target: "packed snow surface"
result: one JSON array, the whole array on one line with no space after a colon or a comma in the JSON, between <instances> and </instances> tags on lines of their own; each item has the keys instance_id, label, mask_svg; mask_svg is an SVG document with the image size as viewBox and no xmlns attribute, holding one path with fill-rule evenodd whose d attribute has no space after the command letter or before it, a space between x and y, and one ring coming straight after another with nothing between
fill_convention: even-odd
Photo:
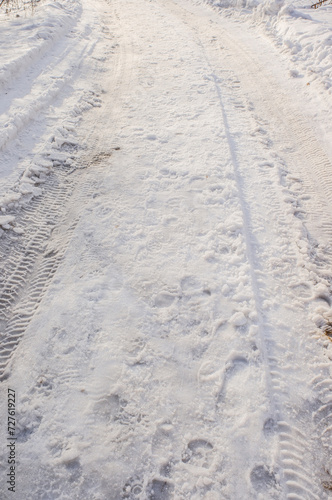
<instances>
[{"instance_id":1,"label":"packed snow surface","mask_svg":"<svg viewBox=\"0 0 332 500\"><path fill-rule=\"evenodd\" d=\"M43 0L32 10L17 7L0 13L0 211L0 277L1 499L34 500L327 500L332 497L332 340L332 126L332 5L313 10L306 2L215 0Z\"/></svg>"}]
</instances>

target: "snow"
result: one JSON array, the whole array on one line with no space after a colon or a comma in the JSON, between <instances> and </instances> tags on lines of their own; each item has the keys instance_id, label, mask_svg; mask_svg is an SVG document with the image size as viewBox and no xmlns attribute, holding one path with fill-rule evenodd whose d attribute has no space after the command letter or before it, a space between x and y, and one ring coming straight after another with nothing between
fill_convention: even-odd
<instances>
[{"instance_id":1,"label":"snow","mask_svg":"<svg viewBox=\"0 0 332 500\"><path fill-rule=\"evenodd\" d=\"M314 2L304 2L300 0L289 1L285 0L248 1L228 0L203 0L207 4L213 6L222 15L233 20L240 25L245 24L250 31L254 31L258 36L269 39L277 49L280 58L288 69L288 75L283 75L283 79L289 76L297 80L294 94L305 92L306 99L305 108L309 111L307 119L315 122L319 134L325 142L325 147L331 151L332 138L329 123L329 115L331 110L332 61L331 48L331 39L332 12L331 7L327 4L313 10L311 6ZM266 58L266 64L274 71L272 61ZM202 4L201 0L196 0L195 4ZM265 53L261 53L262 59ZM250 43L247 39L245 43Z\"/></svg>"},{"instance_id":2,"label":"snow","mask_svg":"<svg viewBox=\"0 0 332 500\"><path fill-rule=\"evenodd\" d=\"M317 80L331 95L331 52L329 48L332 40L331 25L332 12L329 4L313 10L309 1L306 5L302 0L297 0L290 2L286 0L273 0L240 2L236 0L227 0L223 1L215 0L207 0L205 1L219 9L226 9L226 15L234 17L238 20L247 22L254 26L257 31L269 36L282 53L286 54L290 65L293 64L296 68L291 70L291 76L296 77L307 78L309 84Z\"/></svg>"},{"instance_id":3,"label":"snow","mask_svg":"<svg viewBox=\"0 0 332 500\"><path fill-rule=\"evenodd\" d=\"M85 32L87 26L82 20L82 5L74 0L69 0L65 2L43 2L32 12L28 9L17 14L15 9L9 14L1 13L2 28L0 43L7 49L2 52L1 67L1 85L3 93L6 97L0 104L1 114L0 148L3 152L6 163L1 173L1 210L11 208L14 201L16 207L21 204L25 205L30 200L41 193L39 186L53 166L54 148L57 152L65 143L75 144L75 130L84 111L100 105L100 99L96 91L96 84L91 83L87 88L85 83L78 90L72 82L78 69L96 41L90 41ZM70 164L71 158L64 158L57 166L64 161ZM12 43L8 45L7 39L13 39ZM81 32L76 28L79 21ZM46 143L51 143L47 149Z\"/></svg>"},{"instance_id":4,"label":"snow","mask_svg":"<svg viewBox=\"0 0 332 500\"><path fill-rule=\"evenodd\" d=\"M331 112L331 6L311 11L303 3L176 0L68 0L56 2L43 1L33 11L2 13L0 72L3 98L0 102L0 236L1 270L0 310L1 444L8 441L8 388L15 391L16 493L7 490L8 448L1 446L1 498L116 500L226 500L331 499L332 280Z\"/></svg>"}]
</instances>

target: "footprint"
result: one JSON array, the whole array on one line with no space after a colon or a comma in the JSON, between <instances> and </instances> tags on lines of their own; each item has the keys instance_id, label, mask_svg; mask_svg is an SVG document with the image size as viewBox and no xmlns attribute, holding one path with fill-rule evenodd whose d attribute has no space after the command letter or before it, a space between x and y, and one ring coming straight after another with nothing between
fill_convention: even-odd
<instances>
[{"instance_id":1,"label":"footprint","mask_svg":"<svg viewBox=\"0 0 332 500\"><path fill-rule=\"evenodd\" d=\"M213 456L213 446L210 442L203 439L196 439L189 442L187 448L182 456L182 462L188 463L197 467L209 468L212 464Z\"/></svg>"},{"instance_id":2,"label":"footprint","mask_svg":"<svg viewBox=\"0 0 332 500\"><path fill-rule=\"evenodd\" d=\"M16 422L16 433L17 441L22 443L28 441L31 437L37 430L41 424L43 418L40 409L30 406L26 404L17 407Z\"/></svg>"},{"instance_id":3,"label":"footprint","mask_svg":"<svg viewBox=\"0 0 332 500\"><path fill-rule=\"evenodd\" d=\"M176 297L176 296L168 292L160 292L155 298L155 306L159 308L163 308L170 307L174 301Z\"/></svg>"},{"instance_id":4,"label":"footprint","mask_svg":"<svg viewBox=\"0 0 332 500\"><path fill-rule=\"evenodd\" d=\"M123 406L123 402L117 394L113 394L103 398L96 402L94 406L94 413L98 414L98 419L105 421L109 421L115 418L119 412L121 407Z\"/></svg>"},{"instance_id":5,"label":"footprint","mask_svg":"<svg viewBox=\"0 0 332 500\"><path fill-rule=\"evenodd\" d=\"M199 368L197 376L200 383L209 382L215 382L219 383L222 378L222 369L220 366L220 360L218 359L213 360L204 361Z\"/></svg>"},{"instance_id":6,"label":"footprint","mask_svg":"<svg viewBox=\"0 0 332 500\"><path fill-rule=\"evenodd\" d=\"M170 483L169 482L164 480L155 479L149 484L148 489L148 500L171 500L173 497L174 486Z\"/></svg>"},{"instance_id":7,"label":"footprint","mask_svg":"<svg viewBox=\"0 0 332 500\"><path fill-rule=\"evenodd\" d=\"M150 240L148 240L146 247L149 252L154 253L155 253L161 250L163 245L163 242L157 238L155 237L154 237Z\"/></svg>"},{"instance_id":8,"label":"footprint","mask_svg":"<svg viewBox=\"0 0 332 500\"><path fill-rule=\"evenodd\" d=\"M37 380L36 384L31 391L32 395L36 392L40 394L45 396L49 396L51 392L53 387L52 384L51 377L45 376L46 375L41 375Z\"/></svg>"},{"instance_id":9,"label":"footprint","mask_svg":"<svg viewBox=\"0 0 332 500\"><path fill-rule=\"evenodd\" d=\"M145 339L141 336L140 336L131 341L131 343L129 349L129 353L130 357L135 358L141 354L144 350L146 346L146 344Z\"/></svg>"},{"instance_id":10,"label":"footprint","mask_svg":"<svg viewBox=\"0 0 332 500\"><path fill-rule=\"evenodd\" d=\"M227 386L231 380L236 377L241 378L244 376L240 373L248 366L248 360L243 356L237 355L232 358L227 364L224 372L224 376L221 388L217 397L217 404L221 403L224 399ZM238 379L238 383L234 387L241 387L243 381Z\"/></svg>"},{"instance_id":11,"label":"footprint","mask_svg":"<svg viewBox=\"0 0 332 500\"><path fill-rule=\"evenodd\" d=\"M272 418L268 418L265 422L263 428L264 435L267 437L274 435L277 430L277 422Z\"/></svg>"},{"instance_id":12,"label":"footprint","mask_svg":"<svg viewBox=\"0 0 332 500\"><path fill-rule=\"evenodd\" d=\"M165 177L177 178L178 176L177 172L176 171L165 168L162 168L160 171L161 175Z\"/></svg>"},{"instance_id":13,"label":"footprint","mask_svg":"<svg viewBox=\"0 0 332 500\"><path fill-rule=\"evenodd\" d=\"M103 398L96 402L94 406L94 413L99 422L103 422L107 424L111 422L116 422L123 425L135 424L141 420L142 416L141 414L138 414L129 410L128 401L121 398L116 394L112 394Z\"/></svg>"},{"instance_id":14,"label":"footprint","mask_svg":"<svg viewBox=\"0 0 332 500\"><path fill-rule=\"evenodd\" d=\"M265 492L268 490L277 486L277 481L276 476L274 471L269 468L265 465L258 465L251 471L250 475L250 479L252 484L254 488L257 492Z\"/></svg>"},{"instance_id":15,"label":"footprint","mask_svg":"<svg viewBox=\"0 0 332 500\"><path fill-rule=\"evenodd\" d=\"M202 285L201 284L197 277L190 275L192 276L186 276L183 278L182 279L180 285L183 292L193 291L192 290L194 289L196 291L201 288Z\"/></svg>"},{"instance_id":16,"label":"footprint","mask_svg":"<svg viewBox=\"0 0 332 500\"><path fill-rule=\"evenodd\" d=\"M68 479L70 483L73 483L78 481L82 475L83 471L79 459L75 459L65 464L65 467L69 475Z\"/></svg>"},{"instance_id":17,"label":"footprint","mask_svg":"<svg viewBox=\"0 0 332 500\"><path fill-rule=\"evenodd\" d=\"M141 495L143 491L143 485L139 477L138 476L134 476L127 481L124 486L123 489L121 497L123 499L136 500L141 498Z\"/></svg>"},{"instance_id":18,"label":"footprint","mask_svg":"<svg viewBox=\"0 0 332 500\"><path fill-rule=\"evenodd\" d=\"M173 467L173 463L171 462L169 462L165 464L160 468L160 475L166 477L170 477Z\"/></svg>"}]
</instances>

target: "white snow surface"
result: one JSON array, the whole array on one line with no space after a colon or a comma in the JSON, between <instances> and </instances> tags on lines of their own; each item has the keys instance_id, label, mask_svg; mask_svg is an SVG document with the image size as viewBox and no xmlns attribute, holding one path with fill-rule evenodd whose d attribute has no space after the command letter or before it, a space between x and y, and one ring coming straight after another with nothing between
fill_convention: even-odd
<instances>
[{"instance_id":1,"label":"white snow surface","mask_svg":"<svg viewBox=\"0 0 332 500\"><path fill-rule=\"evenodd\" d=\"M332 78L332 57L330 48L332 44L332 33L331 29L332 9L328 3L324 4L318 9L311 8L316 2L297 0L290 2L286 0L266 0L262 2L255 0L204 0L208 3L223 11L223 14L241 21L246 21L249 25L254 26L256 31L268 36L272 39L281 52L285 54L289 60L290 70L290 75L296 78L304 78L307 84L317 83L331 94Z\"/></svg>"},{"instance_id":2,"label":"white snow surface","mask_svg":"<svg viewBox=\"0 0 332 500\"><path fill-rule=\"evenodd\" d=\"M332 146L331 119L332 5L313 10L306 2L207 0L43 0L32 10L0 12L0 210L0 281L1 499L37 500L327 500L332 497L332 342ZM15 391L15 436L8 433L8 390ZM9 490L9 447L15 440L15 491Z\"/></svg>"}]
</instances>

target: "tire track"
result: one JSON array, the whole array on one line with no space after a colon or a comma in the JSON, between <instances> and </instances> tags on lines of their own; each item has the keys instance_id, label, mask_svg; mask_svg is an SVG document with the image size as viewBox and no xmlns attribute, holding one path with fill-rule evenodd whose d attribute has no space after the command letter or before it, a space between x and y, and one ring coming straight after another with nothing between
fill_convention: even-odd
<instances>
[{"instance_id":1,"label":"tire track","mask_svg":"<svg viewBox=\"0 0 332 500\"><path fill-rule=\"evenodd\" d=\"M58 146L56 141L50 151L41 150L37 156L53 160L53 168L43 184L43 192L41 196L34 198L26 205L10 211L15 217L15 223L22 234L16 234L12 231L6 232L0 240L0 252L3 256L1 264L0 299L0 381L6 379L10 374L11 361L17 347L40 304L59 266L60 266L73 233L79 221L82 209L91 196L102 175L105 164L116 148L112 147L96 133L96 123L105 118L116 120L116 114L113 110L112 100L101 110L86 116L84 125L85 137L78 140L70 133L62 142L62 146ZM113 85L114 99L117 99L130 83L131 62L127 55L132 52L124 42L115 52L107 47L104 51L112 54L113 64ZM80 143L89 144L89 149L83 152ZM68 165L64 159L69 157L73 158L73 164ZM107 151L101 149L104 145Z\"/></svg>"},{"instance_id":2,"label":"tire track","mask_svg":"<svg viewBox=\"0 0 332 500\"><path fill-rule=\"evenodd\" d=\"M69 37L68 31L74 32L80 21L82 16L82 9L78 6L74 7L73 3L70 7L74 10L64 9L68 13L66 20L64 15L60 22L55 22L53 27L55 28L50 37L45 37L45 26L42 22L38 27L40 32L34 33L35 24L26 24L23 30L30 32L32 29L32 34L29 33L28 42L33 41L36 35L39 40L39 44L33 46L15 59L5 63L1 71L1 79L0 86L3 91L6 90L7 98L1 105L1 113L5 112L9 107L12 100L23 96L20 83L24 81L26 89L26 82L34 82L45 69L45 60L50 50L55 51L59 50L65 36ZM13 90L8 82L8 78L15 79L18 84Z\"/></svg>"},{"instance_id":3,"label":"tire track","mask_svg":"<svg viewBox=\"0 0 332 500\"><path fill-rule=\"evenodd\" d=\"M13 243L13 238L10 233L0 240L0 252L8 258L2 258L2 269L6 271L6 276L1 285L0 301L1 347L0 377L2 381L11 373L6 368L18 344L37 309L50 282L60 264L73 231L78 221L78 216L75 212L72 196L76 186L82 180L80 175L71 176L71 185L67 183L68 169L63 166L52 173L45 185L45 190L43 196L33 200L27 208L22 208L16 216L17 221L24 232L23 236L15 237L15 247ZM58 249L54 249L55 242L59 242L59 236L52 236L52 230L56 227L66 227L62 232ZM8 257L8 250L12 253Z\"/></svg>"},{"instance_id":4,"label":"tire track","mask_svg":"<svg viewBox=\"0 0 332 500\"><path fill-rule=\"evenodd\" d=\"M317 480L317 467L313 453L313 441L308 439L298 426L294 425L284 409L285 402L291 398L287 391L287 384L284 371L280 363L284 355L285 346L275 341L279 332L268 325L268 316L264 311L264 302L266 298L267 284L263 277L269 270L264 268L264 254L266 250L260 249L259 244L253 242L254 229L257 224L257 214L253 212L247 197L246 191L250 177L245 175L243 161L238 153L241 147L237 138L238 134L233 133L228 117L234 115L234 107L241 110L245 107L241 102L241 89L239 80L235 77L227 78L223 82L219 79L209 58L199 34L200 29L195 27L193 20L192 29L209 66L211 78L214 82L220 105L223 123L235 174L244 223L244 234L246 243L248 260L251 270L250 274L256 305L261 350L267 372L267 392L270 398L270 411L277 424L280 451L279 456L279 475L284 497L289 499L302 498L315 499L326 498L326 494ZM326 181L326 173L329 169L330 162L319 147L314 144L314 140L308 141L308 132L304 133L305 129L300 127L299 119L292 118L289 123L284 122L284 128L301 130L301 144L305 142L304 157L311 161L315 160L315 174ZM272 195L271 203L279 220L283 220L284 226L286 222L280 204L280 195L274 200ZM322 420L329 418L331 410L331 403L321 406L314 418ZM175 15L182 18L189 16L187 12L177 6ZM267 149L271 149L273 142L265 138L262 142ZM328 228L327 237L330 233L328 218L324 217L325 229ZM302 450L298 456L289 454L292 449ZM299 262L295 253L290 259ZM235 43L235 52L239 53L238 44ZM315 263L318 268L320 262L315 257ZM314 432L315 424L311 423L311 431ZM271 481L266 473L266 482ZM303 429L307 432L307 428L303 425ZM248 55L244 60L249 61ZM259 82L258 89L263 83ZM256 221L254 226L252 217ZM326 263L322 264L326 270ZM293 277L296 281L296 272ZM264 84L264 88L270 88ZM297 211L294 215L301 213Z\"/></svg>"},{"instance_id":5,"label":"tire track","mask_svg":"<svg viewBox=\"0 0 332 500\"><path fill-rule=\"evenodd\" d=\"M291 165L296 165L303 183L302 194L300 203L303 207L302 236L307 246L307 261L302 260L302 264L307 268L313 284L324 283L327 288L327 295L323 297L325 305L330 312L331 302L330 298L332 279L331 273L332 255L331 185L332 162L306 123L306 119L298 113L295 107L289 100L288 96L269 79L261 67L250 75L259 75L265 89L271 89L267 95L274 95L274 100L281 104L277 110L271 99L265 99L265 103L268 107L271 117L277 116L279 120L278 131L285 143L292 137L292 142L298 146L288 154ZM286 485L289 491L288 498L317 498L325 498L332 486L332 482L330 474L331 466L332 433L331 428L332 406L330 361L327 357L326 364L320 363L320 369L323 375L319 378L319 383L312 383L311 390L315 401L310 418L312 422L311 439L308 439L308 432L301 438L301 449L303 453L298 458L297 462L293 462L293 476L285 469ZM317 460L312 451L320 443L323 455L320 459L321 470L320 475L323 492L312 487L316 482L312 472L317 466ZM232 45L246 60L246 67L251 67L255 64L248 54L236 42ZM298 441L292 432L282 436L281 444L282 450L287 449L288 443L293 441L296 446ZM307 457L307 466L303 477L299 463L303 462L303 457ZM320 328L323 334L327 331L329 323L322 321ZM283 346L279 346L279 360L283 355L284 351ZM258 80L254 79L253 85L256 89L260 89ZM279 377L281 384L284 375L281 371ZM289 130L288 136L283 136L284 130ZM299 197L299 192L291 194ZM316 236L322 241L317 243ZM319 232L314 228L318 224ZM309 484L305 477L310 478ZM294 469L297 473L294 477Z\"/></svg>"},{"instance_id":6,"label":"tire track","mask_svg":"<svg viewBox=\"0 0 332 500\"><path fill-rule=\"evenodd\" d=\"M233 61L240 60L246 61L242 68L250 68L250 73L245 72L246 94L254 89L261 98L256 100L256 105L260 102L264 103L264 112L268 111L269 118L275 121L272 142L287 145L291 142L292 146L287 153L288 161L298 172L303 183L303 189L306 199L301 201L308 217L305 222L308 229L308 240L314 240L316 231L311 235L315 224L319 224L319 238L324 241L324 253L328 256L330 267L332 263L332 246L331 242L332 232L331 204L332 200L332 183L331 179L332 165L331 160L323 147L315 137L314 131L308 126L306 118L299 113L294 103L290 101L289 97L266 72L261 64L252 58L246 49L228 34L232 49L237 54ZM263 96L261 88L268 89ZM310 198L320 203L312 204ZM316 259L315 263L319 268L320 264ZM332 281L331 274L329 274L329 281ZM329 267L325 265L325 270Z\"/></svg>"},{"instance_id":7,"label":"tire track","mask_svg":"<svg viewBox=\"0 0 332 500\"><path fill-rule=\"evenodd\" d=\"M244 224L244 232L247 248L248 259L251 269L251 278L257 310L259 317L258 322L260 341L260 349L263 354L264 362L267 372L267 391L270 398L271 414L277 423L279 446L279 475L284 497L288 499L304 498L318 500L325 497L317 481L317 471L312 450L314 449L312 440L308 440L299 427L293 424L285 409L285 402L291 400L285 380L285 372L279 362L283 359L285 348L284 341L277 343L275 339L281 334L277 329L271 327L268 312L264 312L264 301L269 295L268 284L264 278L268 270L265 266L264 260L267 249L260 248L260 243L253 244L253 237L255 226L257 227L257 215L248 201L246 190L251 176L245 176L243 162L239 158L236 153L241 147L232 134L232 129L228 122L228 115L232 116L232 108L227 102L231 102L230 98L224 95L227 88L220 88L219 80L214 77L217 90L221 104L224 123L227 131L227 136L230 147L241 202ZM286 221L278 199L273 197L273 193L270 190L270 205L281 226L286 226ZM301 454L297 457L288 455L288 450L294 448L301 450ZM296 254L289 250L288 255L289 262L293 261L297 263ZM266 483L271 480L266 472ZM238 90L232 87L232 94ZM210 72L214 75L213 67Z\"/></svg>"},{"instance_id":8,"label":"tire track","mask_svg":"<svg viewBox=\"0 0 332 500\"><path fill-rule=\"evenodd\" d=\"M7 112L0 121L0 124L3 131L0 135L0 150L5 150L16 137L35 120L35 117L49 108L51 104L65 87L75 78L75 73L81 62L88 54L91 50L91 44L85 41L82 46L71 47L65 50L60 59L56 60L55 64L49 66L47 72L42 72L40 76L34 83L28 94L17 100L12 100L11 105Z\"/></svg>"}]
</instances>

